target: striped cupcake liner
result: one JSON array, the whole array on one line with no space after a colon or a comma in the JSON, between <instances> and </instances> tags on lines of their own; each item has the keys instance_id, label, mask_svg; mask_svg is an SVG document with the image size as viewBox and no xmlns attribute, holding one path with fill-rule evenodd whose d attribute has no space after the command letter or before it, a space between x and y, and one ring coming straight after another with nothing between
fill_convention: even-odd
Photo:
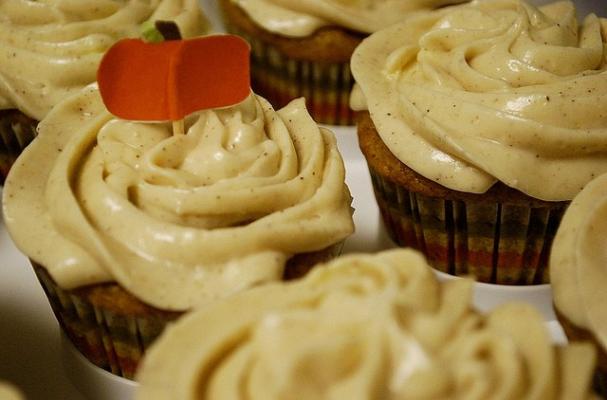
<instances>
[{"instance_id":1,"label":"striped cupcake liner","mask_svg":"<svg viewBox=\"0 0 607 400\"><path fill-rule=\"evenodd\" d=\"M181 316L183 313L165 311L146 306L152 312L131 313L115 306L110 309L101 302L95 300L85 291L79 289L65 290L57 285L44 267L32 262L36 274L44 290L53 311L63 331L79 352L95 365L116 375L131 379L135 374L138 365L146 350L162 332L167 324ZM297 254L289 260L285 268L283 280L297 279L303 276L318 263L326 262L340 254L344 241L315 252Z\"/></svg>"},{"instance_id":2,"label":"striped cupcake liner","mask_svg":"<svg viewBox=\"0 0 607 400\"><path fill-rule=\"evenodd\" d=\"M90 361L97 366L119 376L132 379L135 373L137 366L145 351L158 336L169 322L177 318L181 314L167 312L162 315L138 316L122 314L93 303L88 297L75 290L70 291L61 289L52 279L44 268L34 264L36 274L46 294L52 309L63 331L78 350Z\"/></svg>"},{"instance_id":3,"label":"striped cupcake liner","mask_svg":"<svg viewBox=\"0 0 607 400\"><path fill-rule=\"evenodd\" d=\"M22 151L33 139L36 135L36 128L38 121L34 120L17 110L12 109L10 110L0 110L0 184L3 184L6 177L12 165Z\"/></svg>"},{"instance_id":4,"label":"striped cupcake liner","mask_svg":"<svg viewBox=\"0 0 607 400\"><path fill-rule=\"evenodd\" d=\"M241 36L251 44L251 75L253 91L265 98L276 108L280 108L286 105L295 98L304 97L309 112L317 123L337 125L354 125L354 114L349 105L349 97L354 82L348 62L338 63L324 63L312 61L296 60L287 56L270 43L252 36L245 31L233 25L229 24L226 29L231 33Z\"/></svg>"},{"instance_id":5,"label":"striped cupcake liner","mask_svg":"<svg viewBox=\"0 0 607 400\"><path fill-rule=\"evenodd\" d=\"M375 196L387 231L394 242L401 246L416 248L425 254L429 262L434 268L446 273L459 276L472 275L480 282L514 285L527 285L548 283L548 258L551 244L565 209L562 204L551 207L532 207L487 201L475 202L432 197L411 191L388 180L371 170L371 175Z\"/></svg>"}]
</instances>

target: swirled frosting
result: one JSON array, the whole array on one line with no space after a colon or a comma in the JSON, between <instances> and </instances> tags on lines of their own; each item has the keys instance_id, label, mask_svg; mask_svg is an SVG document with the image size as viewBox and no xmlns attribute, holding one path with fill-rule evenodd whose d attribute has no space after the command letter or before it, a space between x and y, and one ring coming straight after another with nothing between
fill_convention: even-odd
<instances>
[{"instance_id":1,"label":"swirled frosting","mask_svg":"<svg viewBox=\"0 0 607 400\"><path fill-rule=\"evenodd\" d=\"M387 399L585 399L593 367L593 348L579 344L556 350L550 343L550 337L539 314L529 306L520 304L505 305L483 318L470 308L472 281L460 280L439 284L422 256L413 250L397 249L373 255L347 255L316 269L303 280L293 284L273 284L235 295L226 300L193 312L166 331L147 354L137 378L141 385L136 398L150 400L170 398L187 399Z\"/></svg>"},{"instance_id":2,"label":"swirled frosting","mask_svg":"<svg viewBox=\"0 0 607 400\"><path fill-rule=\"evenodd\" d=\"M553 243L550 259L550 271L554 302L557 310L576 325L593 333L597 341L602 344L603 348L607 349L607 311L604 306L607 302L607 248L605 241L607 237L607 174L603 174L589 183L573 200L564 215Z\"/></svg>"},{"instance_id":3,"label":"swirled frosting","mask_svg":"<svg viewBox=\"0 0 607 400\"><path fill-rule=\"evenodd\" d=\"M186 135L172 135L170 123L140 123L113 118L103 104L94 84L56 106L39 127L39 135L17 161L6 182L3 195L6 225L16 244L26 255L46 268L58 284L67 289L98 282L115 281L143 301L163 309L181 310L263 282L281 279L285 263L293 254L321 250L341 241L353 231L349 193L344 181L344 166L332 133L317 126L307 112L302 98L277 112L263 99L253 95L241 104L225 109L203 111L186 118Z\"/></svg>"},{"instance_id":4,"label":"swirled frosting","mask_svg":"<svg viewBox=\"0 0 607 400\"><path fill-rule=\"evenodd\" d=\"M520 0L479 1L420 14L403 23L376 33L362 43L353 55L351 66L360 90L355 91L351 103L357 109L368 109L379 134L392 153L404 163L422 175L451 189L482 194L498 180L533 197L548 201L569 200L593 177L607 170L607 21L590 14L578 25L573 4L567 1L549 4L538 8Z\"/></svg>"},{"instance_id":5,"label":"swirled frosting","mask_svg":"<svg viewBox=\"0 0 607 400\"><path fill-rule=\"evenodd\" d=\"M5 0L0 3L0 104L0 109L16 108L33 118L40 120L64 97L79 90L96 80L97 67L105 51L117 40L127 37L139 37L142 23L148 20L172 20L177 23L183 36L188 38L206 33L207 25L196 0L96 0L92 1L74 0L53 1Z\"/></svg>"},{"instance_id":6,"label":"swirled frosting","mask_svg":"<svg viewBox=\"0 0 607 400\"><path fill-rule=\"evenodd\" d=\"M310 35L320 28L326 26L336 26L363 33L370 33L402 20L407 15L413 12L432 9L451 4L460 3L468 0L303 0L232 0L240 6L254 22L266 30L280 35L292 37L304 37Z\"/></svg>"}]
</instances>

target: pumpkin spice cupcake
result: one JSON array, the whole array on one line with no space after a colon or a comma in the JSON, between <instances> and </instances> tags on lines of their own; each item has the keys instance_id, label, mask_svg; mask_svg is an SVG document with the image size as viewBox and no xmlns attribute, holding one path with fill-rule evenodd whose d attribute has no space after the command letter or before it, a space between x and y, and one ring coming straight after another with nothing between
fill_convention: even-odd
<instances>
[{"instance_id":1,"label":"pumpkin spice cupcake","mask_svg":"<svg viewBox=\"0 0 607 400\"><path fill-rule=\"evenodd\" d=\"M95 84L57 105L39 126L39 134L18 159L8 176L2 195L6 227L18 246L31 260L62 328L79 350L97 365L121 376L131 377L142 354L168 322L190 309L256 285L297 277L318 261L334 257L345 237L353 231L349 192L345 184L344 165L331 132L317 126L307 112L301 99L276 112L265 100L252 94L240 105L197 112L185 118L185 135L172 135L171 124L135 122L113 117L105 108Z\"/></svg>"},{"instance_id":2,"label":"pumpkin spice cupcake","mask_svg":"<svg viewBox=\"0 0 607 400\"><path fill-rule=\"evenodd\" d=\"M136 398L150 400L173 398L183 400L210 399L315 399L467 399L517 399L530 398L579 400L594 398L589 389L595 357L591 344L574 343L563 347L555 347L541 317L530 305L505 304L483 317L471 309L472 281L462 280L439 283L422 256L411 249L398 249L371 255L348 255L316 268L301 281L285 284L271 284L232 296L228 299L194 311L167 329L147 354L137 376L140 385Z\"/></svg>"},{"instance_id":3,"label":"pumpkin spice cupcake","mask_svg":"<svg viewBox=\"0 0 607 400\"><path fill-rule=\"evenodd\" d=\"M0 3L0 140L0 185L4 180L10 167L23 148L28 145L36 134L36 125L60 100L94 82L99 62L104 53L113 43L122 38L140 36L142 24L147 21L168 20L176 22L184 37L198 36L207 32L207 23L196 0L155 0L119 2L108 0L61 2L5 1Z\"/></svg>"},{"instance_id":4,"label":"pumpkin spice cupcake","mask_svg":"<svg viewBox=\"0 0 607 400\"><path fill-rule=\"evenodd\" d=\"M353 114L349 107L349 96L353 81L349 66L350 57L358 44L370 33L399 21L414 12L462 2L467 0L417 0L363 1L313 0L298 1L288 0L220 0L226 28L229 32L242 36L252 44L252 77L254 90L267 99L276 107L282 107L294 98L305 97L311 114L319 123L339 125L353 125Z\"/></svg>"},{"instance_id":5,"label":"pumpkin spice cupcake","mask_svg":"<svg viewBox=\"0 0 607 400\"><path fill-rule=\"evenodd\" d=\"M358 128L360 146L369 166L375 193L387 230L396 243L421 249L435 268L454 275L472 274L482 282L519 285L548 283L547 262L551 244L564 210L572 199L589 180L607 170L607 64L607 21L591 14L578 26L573 3L559 2L539 7L517 0L479 1L420 14L403 23L375 33L359 46L352 58L352 70L359 87L353 92L352 105L361 113Z\"/></svg>"},{"instance_id":6,"label":"pumpkin spice cupcake","mask_svg":"<svg viewBox=\"0 0 607 400\"><path fill-rule=\"evenodd\" d=\"M607 285L607 255L605 242L607 237L607 173L588 183L585 187L573 200L565 214L554 241L550 257L551 279L555 310L559 320L569 340L585 340L594 342L599 349L598 366L595 381L597 389L603 396L607 396L607 311L605 307L607 300L605 289Z\"/></svg>"}]
</instances>

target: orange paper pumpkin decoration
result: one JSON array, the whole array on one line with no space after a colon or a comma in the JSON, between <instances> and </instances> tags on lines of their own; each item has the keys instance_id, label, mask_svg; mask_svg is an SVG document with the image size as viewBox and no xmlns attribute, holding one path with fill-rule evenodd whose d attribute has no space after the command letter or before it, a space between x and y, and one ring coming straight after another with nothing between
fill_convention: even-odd
<instances>
[{"instance_id":1,"label":"orange paper pumpkin decoration","mask_svg":"<svg viewBox=\"0 0 607 400\"><path fill-rule=\"evenodd\" d=\"M249 45L241 38L231 35L218 35L186 40L175 40L156 43L146 43L139 39L125 39L118 42L108 50L102 60L98 70L97 78L102 98L108 110L113 114L123 119L145 121L176 121L195 111L232 105L244 100L250 93Z\"/></svg>"}]
</instances>

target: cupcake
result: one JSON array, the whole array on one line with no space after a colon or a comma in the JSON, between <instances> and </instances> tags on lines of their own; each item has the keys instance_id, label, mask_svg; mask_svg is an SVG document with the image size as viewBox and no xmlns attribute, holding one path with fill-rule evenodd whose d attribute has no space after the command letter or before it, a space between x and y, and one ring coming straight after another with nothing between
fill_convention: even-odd
<instances>
[{"instance_id":1,"label":"cupcake","mask_svg":"<svg viewBox=\"0 0 607 400\"><path fill-rule=\"evenodd\" d=\"M350 58L355 47L370 33L399 21L412 12L462 2L467 0L420 0L362 1L319 0L303 1L281 0L220 0L223 12L226 29L247 39L252 44L252 77L254 90L266 98L276 107L282 107L294 98L305 96L310 113L318 122L337 125L353 125L353 114L349 107L349 96L353 81L349 66Z\"/></svg>"},{"instance_id":2,"label":"cupcake","mask_svg":"<svg viewBox=\"0 0 607 400\"><path fill-rule=\"evenodd\" d=\"M4 180L10 167L21 151L35 136L37 123L62 99L95 81L98 63L106 50L120 38L141 36L141 24L149 20L171 20L176 22L185 38L206 33L207 25L196 0L113 1L109 0L61 2L9 1L0 4L0 79L0 185Z\"/></svg>"},{"instance_id":3,"label":"cupcake","mask_svg":"<svg viewBox=\"0 0 607 400\"><path fill-rule=\"evenodd\" d=\"M586 183L607 169L607 20L589 14L578 27L574 5L566 1L535 7L520 0L488 0L450 7L409 18L406 22L375 33L358 47L352 58L352 70L358 85L350 100L360 114L358 129L360 146L369 166L376 198L387 230L397 244L421 249L433 267L453 275L472 275L482 282L517 285L548 283L547 259L552 241L565 208Z\"/></svg>"},{"instance_id":4,"label":"cupcake","mask_svg":"<svg viewBox=\"0 0 607 400\"><path fill-rule=\"evenodd\" d=\"M140 385L136 398L149 400L173 398L182 400L207 399L475 399L590 399L589 386L595 355L592 345L577 343L561 348L554 347L541 317L532 307L522 304L505 305L482 317L471 309L472 281L462 280L440 284L420 254L412 250L400 249L372 255L348 255L315 269L301 281L289 284L272 284L239 294L191 313L166 330L146 356L137 377Z\"/></svg>"},{"instance_id":5,"label":"cupcake","mask_svg":"<svg viewBox=\"0 0 607 400\"><path fill-rule=\"evenodd\" d=\"M569 340L591 340L599 347L598 367L596 377L596 385L603 396L607 396L607 311L605 307L607 296L605 289L607 285L607 255L605 243L607 236L607 173L588 183L585 187L573 200L565 214L554 241L550 258L551 278L555 310L558 318Z\"/></svg>"},{"instance_id":6,"label":"cupcake","mask_svg":"<svg viewBox=\"0 0 607 400\"><path fill-rule=\"evenodd\" d=\"M91 362L116 374L131 378L141 355L167 323L185 311L259 284L300 276L314 263L332 257L353 229L349 192L344 182L344 166L332 132L318 127L306 111L303 100L297 100L277 112L262 98L252 95L237 106L195 113L185 118L186 135L172 135L171 123L145 123L116 119L105 109L95 83L57 105L39 125L39 135L21 155L8 175L3 192L4 222L17 246L30 258L63 331Z\"/></svg>"}]
</instances>

